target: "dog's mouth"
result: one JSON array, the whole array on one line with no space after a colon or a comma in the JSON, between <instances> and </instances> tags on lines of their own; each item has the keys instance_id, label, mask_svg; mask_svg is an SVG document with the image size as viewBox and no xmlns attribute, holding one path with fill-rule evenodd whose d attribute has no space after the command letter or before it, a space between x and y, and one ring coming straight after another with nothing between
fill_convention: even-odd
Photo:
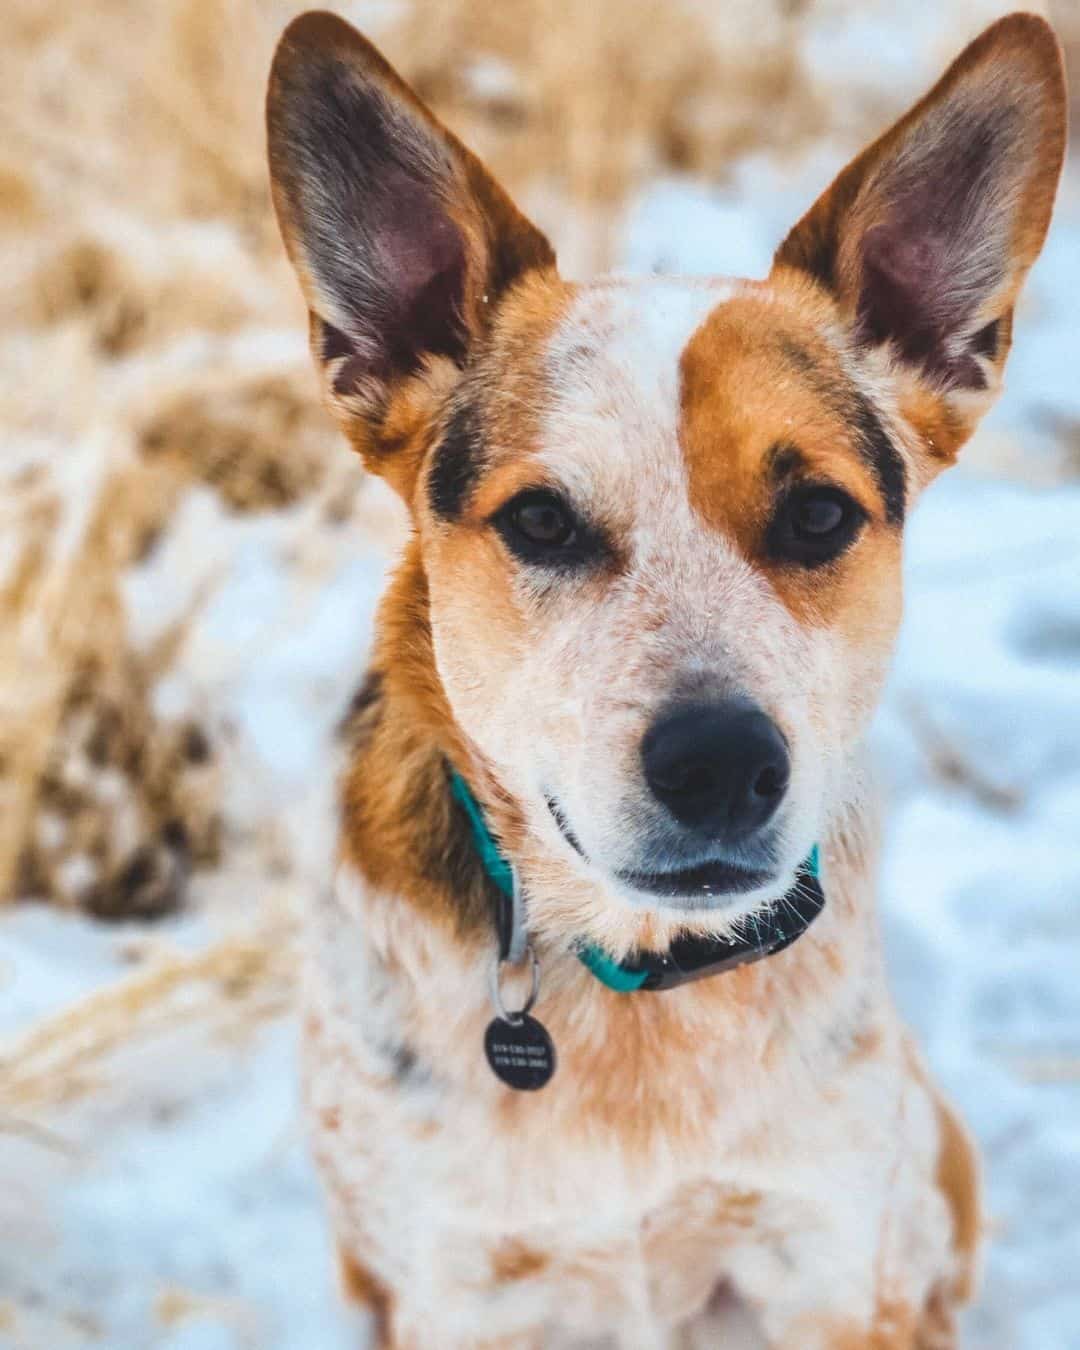
<instances>
[{"instance_id":1,"label":"dog's mouth","mask_svg":"<svg viewBox=\"0 0 1080 1350\"><path fill-rule=\"evenodd\" d=\"M675 898L707 903L713 899L720 900L735 894L743 894L765 886L774 879L771 873L761 870L743 868L725 861L718 860L683 869L653 872L622 871L615 874L621 882L637 891L668 899Z\"/></svg>"},{"instance_id":2,"label":"dog's mouth","mask_svg":"<svg viewBox=\"0 0 1080 1350\"><path fill-rule=\"evenodd\" d=\"M656 871L623 870L613 873L617 880L634 891L656 898L692 901L699 905L722 902L726 897L745 894L768 885L776 879L771 871L745 867L723 860L709 860L686 868ZM549 795L545 795L547 806L562 836L572 849L586 862L590 861L557 801Z\"/></svg>"}]
</instances>

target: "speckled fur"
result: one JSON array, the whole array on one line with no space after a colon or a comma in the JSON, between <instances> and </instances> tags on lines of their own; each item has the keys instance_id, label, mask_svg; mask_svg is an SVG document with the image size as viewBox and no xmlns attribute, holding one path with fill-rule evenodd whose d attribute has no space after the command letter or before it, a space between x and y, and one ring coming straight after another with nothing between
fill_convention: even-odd
<instances>
[{"instance_id":1,"label":"speckled fur","mask_svg":"<svg viewBox=\"0 0 1080 1350\"><path fill-rule=\"evenodd\" d=\"M873 904L874 830L860 741L884 679L900 612L900 519L921 488L951 460L999 389L1017 291L1045 235L1062 150L1063 96L1055 40L1041 20L1013 15L977 39L925 101L854 163L787 238L768 281L564 283L546 243L359 35L327 15L292 24L276 57L268 110L276 208L312 312L312 340L330 404L355 447L408 501L416 528L380 608L371 673L350 721L351 755L343 786L341 848L332 891L312 907L304 988L305 1094L349 1299L367 1309L385 1350L467 1350L607 1345L633 1350L762 1345L790 1350L950 1350L957 1309L971 1291L982 1227L976 1161L965 1132L927 1074L887 995ZM636 760L644 727L675 689L749 689L787 736L793 763L772 883L715 908L681 909L625 890L615 874L640 862L637 822L648 807ZM311 145L297 159L290 138L319 87L303 73L316 56L345 108L375 98L410 174L409 275L421 277L424 210L433 217L440 291L458 295L450 331L422 319L443 347L402 358L403 319L385 351L367 307L354 317L334 278L391 305L397 280L380 275L382 215L370 219L354 277L347 238L327 245L329 217L344 231L363 194L338 215L332 192L305 190ZM1004 138L962 242L985 250L957 272L936 322L960 316L927 359L899 341L867 341L857 250L918 156L991 105L990 133ZM558 1047L559 1071L543 1092L514 1095L493 1078L481 1050L493 953L492 896L446 782L448 764L467 776L526 889L529 930L544 971L539 1013ZM573 954L584 938L619 956L688 931L727 932L786 891L813 842L821 845L826 911L793 947L768 961L665 994L619 995L600 985ZM761 549L777 449L795 441L806 470L843 486L867 515L859 540L839 562L815 573L783 566ZM604 526L612 553L602 569L556 581L514 565L489 522L499 505L533 482L555 482ZM585 854L563 839L544 798L555 796Z\"/></svg>"}]
</instances>

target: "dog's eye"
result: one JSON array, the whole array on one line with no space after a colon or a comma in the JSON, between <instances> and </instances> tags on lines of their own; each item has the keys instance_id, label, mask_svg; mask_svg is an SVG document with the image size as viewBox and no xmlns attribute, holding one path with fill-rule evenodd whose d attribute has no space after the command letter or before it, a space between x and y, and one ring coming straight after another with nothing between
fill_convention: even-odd
<instances>
[{"instance_id":1,"label":"dog's eye","mask_svg":"<svg viewBox=\"0 0 1080 1350\"><path fill-rule=\"evenodd\" d=\"M778 559L794 561L808 567L816 566L833 560L851 544L865 520L864 510L845 493L836 488L819 486L803 486L790 491L781 503L770 527L767 543L770 554Z\"/></svg>"},{"instance_id":2,"label":"dog's eye","mask_svg":"<svg viewBox=\"0 0 1080 1350\"><path fill-rule=\"evenodd\" d=\"M519 499L513 505L510 519L514 529L532 543L547 548L565 548L575 541L577 530L575 522L557 498L548 494L536 493Z\"/></svg>"},{"instance_id":3,"label":"dog's eye","mask_svg":"<svg viewBox=\"0 0 1080 1350\"><path fill-rule=\"evenodd\" d=\"M491 519L506 545L521 561L549 566L572 567L585 563L604 548L602 538L591 528L580 520L570 506L557 494L545 489L530 489L520 493L501 508Z\"/></svg>"}]
</instances>

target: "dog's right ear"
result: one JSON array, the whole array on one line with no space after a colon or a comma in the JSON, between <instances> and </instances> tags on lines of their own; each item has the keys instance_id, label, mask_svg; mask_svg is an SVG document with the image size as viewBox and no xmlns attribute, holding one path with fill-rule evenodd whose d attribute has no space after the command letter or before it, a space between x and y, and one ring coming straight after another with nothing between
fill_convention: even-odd
<instances>
[{"instance_id":1,"label":"dog's right ear","mask_svg":"<svg viewBox=\"0 0 1080 1350\"><path fill-rule=\"evenodd\" d=\"M312 347L332 410L367 463L408 496L420 461L423 419L451 386L502 292L531 269L554 267L554 253L544 236L524 218L480 162L441 125L369 42L342 20L330 13L310 12L295 20L284 33L273 60L267 99L268 148L273 199L285 245L298 274L310 310Z\"/></svg>"}]
</instances>

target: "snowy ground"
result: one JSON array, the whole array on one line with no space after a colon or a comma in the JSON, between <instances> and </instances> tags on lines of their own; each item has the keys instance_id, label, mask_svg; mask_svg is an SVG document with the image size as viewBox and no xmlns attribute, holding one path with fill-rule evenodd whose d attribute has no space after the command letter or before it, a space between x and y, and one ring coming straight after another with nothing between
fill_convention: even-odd
<instances>
[{"instance_id":1,"label":"snowy ground","mask_svg":"<svg viewBox=\"0 0 1080 1350\"><path fill-rule=\"evenodd\" d=\"M986 1154L995 1236L968 1343L979 1350L1067 1350L1080 1344L1080 584L1080 486L1032 487L958 471L933 488L909 527L907 622L877 735L890 809L881 895L895 988L939 1075L973 1124ZM114 1350L330 1350L357 1345L337 1310L321 1208L296 1113L294 1023L275 1002L239 988L233 1001L189 1009L112 1057L98 1089L26 1114L0 1107L0 1347L52 1350L95 1344ZM382 548L329 532L320 575L286 582L279 564L295 532L318 528L300 506L281 518L225 519L209 495L191 494L168 546L183 551L189 587L221 565L228 577L189 635L175 684L160 695L227 708L232 782L255 821L272 809L298 842L304 865L280 885L283 906L318 880L325 853L329 732L361 669L371 608L382 574ZM198 884L192 913L146 935L31 906L6 911L0 924L0 1037L11 1036L125 975L138 978L162 952L197 953L224 937L265 930L266 894L245 894L243 860ZM626 268L761 273L775 240L835 164L826 149L797 175L749 162L727 196L675 181L658 184L629 210L621 249ZM1019 325L1005 404L982 436L978 463L1016 468L1022 446L1035 481L1052 479L1061 453L1054 429L1080 422L1074 299L1080 291L1080 202L1067 200ZM132 575L128 598L135 626L165 622L170 556L155 556L153 572Z\"/></svg>"}]
</instances>

